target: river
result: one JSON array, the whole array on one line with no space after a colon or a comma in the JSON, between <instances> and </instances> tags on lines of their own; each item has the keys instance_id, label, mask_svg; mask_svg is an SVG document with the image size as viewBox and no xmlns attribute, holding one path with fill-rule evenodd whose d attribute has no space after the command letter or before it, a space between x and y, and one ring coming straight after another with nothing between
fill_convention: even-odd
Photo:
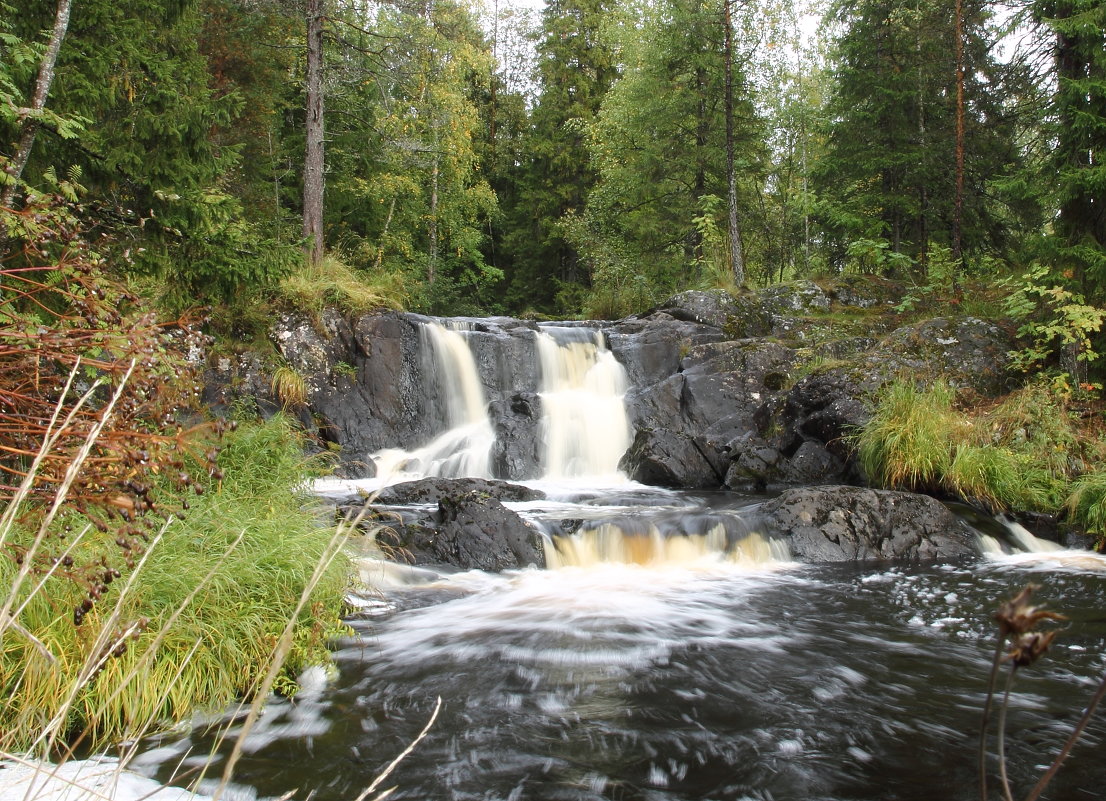
<instances>
[{"instance_id":1,"label":"river","mask_svg":"<svg viewBox=\"0 0 1106 801\"><path fill-rule=\"evenodd\" d=\"M422 732L441 698L434 725L384 784L393 799L467 801L471 799L801 801L976 799L979 726L995 639L994 609L1030 580L1041 585L1038 596L1069 617L1046 659L1018 673L1009 704L1007 751L1012 784L1025 791L1054 754L1106 669L1106 563L1092 554L1046 551L993 523L980 535L980 556L953 564L797 564L783 543L763 539L756 523L757 496L667 491L628 483L616 467L631 434L619 401L627 381L599 338L587 331L549 328L536 337L543 366L543 468L534 482L549 499L508 505L546 534L551 567L492 573L403 568L368 557L360 562L363 587L349 622L353 634L336 645L334 677L312 674L295 700L274 700L246 742L233 787L236 796L351 801ZM377 479L353 484L367 488L426 475L488 475L494 433L486 422L480 383L460 329L426 332L442 383L442 431L432 442L376 455ZM200 792L209 792L238 729L231 716L225 744L204 728L153 738L132 765L163 782L185 784L207 765ZM1057 799L1106 798L1101 746L1106 727L1097 718L1045 797ZM318 486L322 494L352 489L336 479Z\"/></svg>"}]
</instances>

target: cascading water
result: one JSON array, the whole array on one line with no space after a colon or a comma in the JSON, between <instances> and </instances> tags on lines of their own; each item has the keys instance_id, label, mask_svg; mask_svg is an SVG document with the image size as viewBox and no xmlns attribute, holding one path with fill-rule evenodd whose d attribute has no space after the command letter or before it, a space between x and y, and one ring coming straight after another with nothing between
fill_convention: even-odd
<instances>
[{"instance_id":1,"label":"cascading water","mask_svg":"<svg viewBox=\"0 0 1106 801\"><path fill-rule=\"evenodd\" d=\"M536 344L541 366L542 382L540 394L542 404L543 478L549 480L590 478L605 483L625 481L625 477L618 469L619 461L631 443L631 429L626 413L624 399L628 384L625 370L605 346L602 332L584 329L547 327L537 333Z\"/></svg>"},{"instance_id":2,"label":"cascading water","mask_svg":"<svg viewBox=\"0 0 1106 801\"><path fill-rule=\"evenodd\" d=\"M514 387L512 375L486 384L505 393L540 393L544 442L536 468L546 499L502 503L547 535L547 570L524 569L493 573L374 564L374 591L354 600L363 606L336 652L337 677L297 697L273 702L259 725L237 745L242 723L229 715L230 736L223 742L205 728L167 734L132 764L168 783L192 772L215 776L240 744L237 796L343 801L356 796L386 769L397 801L488 799L716 801L858 801L872 799L971 801L979 797L975 748L996 633L990 611L1029 580L1043 585L1038 597L1071 617L1046 659L1019 674L1011 693L1006 746L1011 784L1028 789L1064 738L1106 665L1106 558L1050 551L1027 561L1013 551L1045 547L1017 526L994 524L981 539L988 558L951 564L795 564L781 545L761 536L755 498L732 493L680 492L618 481L617 464L630 439L622 404L626 377L594 331L550 327L533 337L542 368L541 386ZM445 432L415 452L394 451L393 467L411 477L488 474L493 440L480 379L465 333L429 323L423 331L427 373ZM1090 798L1106 781L1100 753L1106 724L1098 715L1050 789L1054 798ZM411 742L398 766L388 764Z\"/></svg>"},{"instance_id":3,"label":"cascading water","mask_svg":"<svg viewBox=\"0 0 1106 801\"><path fill-rule=\"evenodd\" d=\"M491 450L495 441L495 434L488 416L484 392L473 355L463 334L434 321L419 327L426 375L430 377L423 389L441 408L440 414L445 431L429 443L412 451L395 448L381 451L373 455L378 477L390 482L408 480L430 476L445 477L491 477Z\"/></svg>"}]
</instances>

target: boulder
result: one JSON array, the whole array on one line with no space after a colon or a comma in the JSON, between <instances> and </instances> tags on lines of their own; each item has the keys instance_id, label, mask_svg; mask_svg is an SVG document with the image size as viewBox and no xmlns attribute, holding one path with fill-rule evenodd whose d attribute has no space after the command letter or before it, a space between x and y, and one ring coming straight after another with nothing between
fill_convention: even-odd
<instances>
[{"instance_id":1,"label":"boulder","mask_svg":"<svg viewBox=\"0 0 1106 801\"><path fill-rule=\"evenodd\" d=\"M691 290L679 293L659 305L653 312L662 312L676 319L708 325L721 330L727 338L747 338L767 335L771 329L770 315L756 296L742 295L737 297L721 289L715 290Z\"/></svg>"},{"instance_id":2,"label":"boulder","mask_svg":"<svg viewBox=\"0 0 1106 801\"><path fill-rule=\"evenodd\" d=\"M633 443L620 462L620 468L632 479L648 485L674 487L718 487L725 477L704 451L702 444L692 437L680 432L662 429L638 431Z\"/></svg>"},{"instance_id":3,"label":"boulder","mask_svg":"<svg viewBox=\"0 0 1106 801\"><path fill-rule=\"evenodd\" d=\"M540 500L546 497L544 493L538 490L504 481L475 478L425 478L414 481L406 482L382 488L371 502L380 505L404 505L437 503L444 498L456 498L471 494L492 498L501 501L525 501Z\"/></svg>"},{"instance_id":4,"label":"boulder","mask_svg":"<svg viewBox=\"0 0 1106 801\"><path fill-rule=\"evenodd\" d=\"M791 489L761 506L760 510L770 535L788 539L793 556L804 562L826 562L883 560L946 560L977 554L976 538L971 529L938 501L928 496L904 492L868 489L849 486L823 486Z\"/></svg>"},{"instance_id":5,"label":"boulder","mask_svg":"<svg viewBox=\"0 0 1106 801\"><path fill-rule=\"evenodd\" d=\"M545 567L543 539L541 534L499 501L480 492L470 491L439 498L437 512L419 521L405 520L380 529L376 535L379 545L394 558L413 564L445 564L464 569L476 569L493 572L530 566Z\"/></svg>"}]
</instances>

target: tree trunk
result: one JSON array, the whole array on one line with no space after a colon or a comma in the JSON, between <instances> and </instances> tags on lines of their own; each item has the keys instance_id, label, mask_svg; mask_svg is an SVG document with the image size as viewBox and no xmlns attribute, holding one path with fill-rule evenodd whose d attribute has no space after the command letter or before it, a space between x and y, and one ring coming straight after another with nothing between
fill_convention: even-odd
<instances>
[{"instance_id":1,"label":"tree trunk","mask_svg":"<svg viewBox=\"0 0 1106 801\"><path fill-rule=\"evenodd\" d=\"M742 234L738 216L736 172L735 167L734 116L734 97L732 69L733 55L731 7L731 0L724 0L724 84L726 155L728 211L729 257L735 285L742 287L745 283L745 267Z\"/></svg>"},{"instance_id":2,"label":"tree trunk","mask_svg":"<svg viewBox=\"0 0 1106 801\"><path fill-rule=\"evenodd\" d=\"M303 231L308 259L313 266L319 264L323 256L323 214L325 183L324 176L324 108L322 83L323 61L323 0L307 0L306 133L305 165L304 170Z\"/></svg>"},{"instance_id":3,"label":"tree trunk","mask_svg":"<svg viewBox=\"0 0 1106 801\"><path fill-rule=\"evenodd\" d=\"M431 175L431 189L428 226L429 252L428 277L428 284L433 286L436 278L439 243L438 217L439 179L440 172L439 163L439 156L437 152L437 142L435 136L435 152Z\"/></svg>"},{"instance_id":4,"label":"tree trunk","mask_svg":"<svg viewBox=\"0 0 1106 801\"><path fill-rule=\"evenodd\" d=\"M962 0L956 0L954 11L954 27L956 62L956 131L955 154L955 190L952 229L952 258L958 262L962 256L962 222L964 185L965 129L964 90L965 74L963 34L963 9Z\"/></svg>"},{"instance_id":5,"label":"tree trunk","mask_svg":"<svg viewBox=\"0 0 1106 801\"><path fill-rule=\"evenodd\" d=\"M57 59L69 24L71 8L71 0L57 0L54 25L46 51L40 64L30 108L19 110L22 121L22 130L18 147L10 163L4 169L10 178L0 194L0 205L11 206L20 180L30 156L40 123L40 114L45 107L46 101L54 76Z\"/></svg>"}]
</instances>

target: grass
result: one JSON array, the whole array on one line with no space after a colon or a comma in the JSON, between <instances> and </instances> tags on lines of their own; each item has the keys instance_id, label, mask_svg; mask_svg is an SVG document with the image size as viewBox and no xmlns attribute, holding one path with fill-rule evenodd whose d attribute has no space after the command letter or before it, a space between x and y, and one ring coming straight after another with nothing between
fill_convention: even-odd
<instances>
[{"instance_id":1,"label":"grass","mask_svg":"<svg viewBox=\"0 0 1106 801\"><path fill-rule=\"evenodd\" d=\"M293 309L318 317L326 306L333 306L352 314L366 313L384 308L401 310L409 300L403 276L385 272L369 276L350 267L332 255L327 255L319 265L307 265L281 282L277 300Z\"/></svg>"},{"instance_id":2,"label":"grass","mask_svg":"<svg viewBox=\"0 0 1106 801\"><path fill-rule=\"evenodd\" d=\"M293 690L293 676L306 665L327 661L326 640L337 631L349 569L337 552L333 530L320 529L303 488L313 466L303 458L289 422L279 417L266 424L250 424L229 435L218 458L221 481L213 477L190 501L186 519L168 522L133 569L124 570L77 627L73 613L89 589L58 574L16 586L17 565L9 559L0 560L0 586L12 588L8 597L24 607L13 617L25 636L9 625L0 644L0 693L6 700L0 711L0 750L51 756L80 738L90 747L136 737L150 728L181 720L202 709L220 709L238 698L268 693L268 686ZM93 529L72 550L74 561L94 563L113 547ZM7 533L12 541L34 535L11 526ZM272 666L273 679L263 684Z\"/></svg>"},{"instance_id":3,"label":"grass","mask_svg":"<svg viewBox=\"0 0 1106 801\"><path fill-rule=\"evenodd\" d=\"M949 493L996 511L1010 509L1056 513L1066 510L1072 522L1099 536L1106 534L1106 473L1085 471L1088 462L1093 462L1093 443L1077 426L1064 404L1042 384L1032 384L1008 395L995 405L968 413L955 408L955 390L943 383L920 389L912 381L900 380L886 388L869 422L856 438L859 463L871 481L882 486Z\"/></svg>"},{"instance_id":4,"label":"grass","mask_svg":"<svg viewBox=\"0 0 1106 801\"><path fill-rule=\"evenodd\" d=\"M1073 490L1066 502L1065 506L1073 522L1098 537L1100 543L1106 539L1106 471L1101 469L1081 475L1074 483Z\"/></svg>"},{"instance_id":5,"label":"grass","mask_svg":"<svg viewBox=\"0 0 1106 801\"><path fill-rule=\"evenodd\" d=\"M306 405L308 398L308 387L306 379L292 367L287 365L281 365L274 370L271 382L271 390L273 394L280 402L284 409L300 407Z\"/></svg>"},{"instance_id":6,"label":"grass","mask_svg":"<svg viewBox=\"0 0 1106 801\"><path fill-rule=\"evenodd\" d=\"M919 389L910 381L900 380L891 384L884 393L872 417L859 436L857 443L858 457L863 470L870 479L886 486L920 489L935 488L949 468L953 457L953 444L964 421L951 407L956 393L948 384L938 383L926 389Z\"/></svg>"}]
</instances>

